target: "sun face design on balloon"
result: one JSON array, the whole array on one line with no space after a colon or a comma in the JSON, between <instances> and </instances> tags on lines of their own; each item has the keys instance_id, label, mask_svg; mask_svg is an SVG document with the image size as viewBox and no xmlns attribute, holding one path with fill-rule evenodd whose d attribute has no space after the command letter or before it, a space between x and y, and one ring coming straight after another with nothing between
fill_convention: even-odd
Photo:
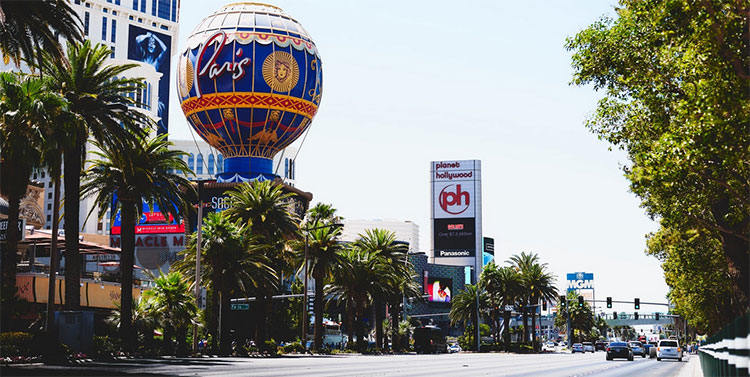
<instances>
[{"instance_id":1,"label":"sun face design on balloon","mask_svg":"<svg viewBox=\"0 0 750 377\"><path fill-rule=\"evenodd\" d=\"M297 63L293 56L289 53L281 51L277 51L268 55L264 61L262 69L263 77L266 82L274 91L283 92L288 92L297 84L299 76L299 68Z\"/></svg>"}]
</instances>

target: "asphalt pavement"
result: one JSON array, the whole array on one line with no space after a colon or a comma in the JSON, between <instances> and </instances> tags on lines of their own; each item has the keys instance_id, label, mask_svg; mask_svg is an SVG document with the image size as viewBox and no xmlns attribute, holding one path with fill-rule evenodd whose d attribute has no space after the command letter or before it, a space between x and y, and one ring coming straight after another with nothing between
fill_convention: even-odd
<instances>
[{"instance_id":1,"label":"asphalt pavement","mask_svg":"<svg viewBox=\"0 0 750 377\"><path fill-rule=\"evenodd\" d=\"M682 362L667 360L658 362L654 359L636 357L634 361L619 360L607 361L604 352L582 354L557 353L528 355L497 353L469 353L430 355L391 355L373 356L351 355L311 356L286 356L279 358L211 358L189 359L146 359L126 360L108 363L92 363L77 367L17 366L2 369L2 376L21 375L129 375L192 376L301 376L310 377L365 376L379 377L398 376L428 377L449 376L599 376L606 377L625 376L692 377L697 355L686 356Z\"/></svg>"}]
</instances>

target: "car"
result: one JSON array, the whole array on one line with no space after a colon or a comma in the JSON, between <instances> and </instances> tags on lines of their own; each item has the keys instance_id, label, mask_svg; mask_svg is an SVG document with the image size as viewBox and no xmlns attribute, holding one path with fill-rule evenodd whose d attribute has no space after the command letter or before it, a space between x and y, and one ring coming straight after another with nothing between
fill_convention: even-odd
<instances>
[{"instance_id":1,"label":"car","mask_svg":"<svg viewBox=\"0 0 750 377\"><path fill-rule=\"evenodd\" d=\"M682 361L683 353L681 348L680 348L677 340L673 340L660 340L657 349L657 361L661 361L661 359L677 359L678 361Z\"/></svg>"},{"instance_id":2,"label":"car","mask_svg":"<svg viewBox=\"0 0 750 377\"><path fill-rule=\"evenodd\" d=\"M612 360L615 358L625 358L629 361L633 361L633 354L632 350L627 342L612 342L607 345L606 351L606 360Z\"/></svg>"},{"instance_id":3,"label":"car","mask_svg":"<svg viewBox=\"0 0 750 377\"><path fill-rule=\"evenodd\" d=\"M634 356L639 354L644 359L646 355L645 350L643 346L640 341L630 341L629 344L632 350Z\"/></svg>"},{"instance_id":4,"label":"car","mask_svg":"<svg viewBox=\"0 0 750 377\"><path fill-rule=\"evenodd\" d=\"M602 341L596 341L594 345L595 350L597 351L601 350L602 351L606 351L607 343L608 342Z\"/></svg>"},{"instance_id":5,"label":"car","mask_svg":"<svg viewBox=\"0 0 750 377\"><path fill-rule=\"evenodd\" d=\"M449 353L457 353L462 351L461 347L457 344L454 343L449 345L447 349Z\"/></svg>"},{"instance_id":6,"label":"car","mask_svg":"<svg viewBox=\"0 0 750 377\"><path fill-rule=\"evenodd\" d=\"M656 350L658 345L658 341L650 341L649 343L650 347L648 347L649 358L656 358Z\"/></svg>"},{"instance_id":7,"label":"car","mask_svg":"<svg viewBox=\"0 0 750 377\"><path fill-rule=\"evenodd\" d=\"M575 343L572 345L572 349L571 353L575 353L578 352L585 353L583 346L581 343Z\"/></svg>"},{"instance_id":8,"label":"car","mask_svg":"<svg viewBox=\"0 0 750 377\"><path fill-rule=\"evenodd\" d=\"M595 349L593 344L590 342L583 342L583 351L584 353L587 352L595 353Z\"/></svg>"},{"instance_id":9,"label":"car","mask_svg":"<svg viewBox=\"0 0 750 377\"><path fill-rule=\"evenodd\" d=\"M545 343L544 342L542 349L543 352L552 352L556 351L556 345L554 342L550 341Z\"/></svg>"}]
</instances>

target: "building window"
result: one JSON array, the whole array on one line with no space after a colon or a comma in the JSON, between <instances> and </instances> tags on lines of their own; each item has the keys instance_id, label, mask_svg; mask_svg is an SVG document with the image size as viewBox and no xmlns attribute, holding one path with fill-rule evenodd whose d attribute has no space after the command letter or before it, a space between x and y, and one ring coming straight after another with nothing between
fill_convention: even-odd
<instances>
[{"instance_id":1,"label":"building window","mask_svg":"<svg viewBox=\"0 0 750 377\"><path fill-rule=\"evenodd\" d=\"M215 163L214 156L213 154L209 154L208 159L208 174L213 175L214 173L214 169Z\"/></svg>"},{"instance_id":2,"label":"building window","mask_svg":"<svg viewBox=\"0 0 750 377\"><path fill-rule=\"evenodd\" d=\"M130 15L129 16L129 20L132 20L130 21L134 20L134 16Z\"/></svg>"},{"instance_id":3,"label":"building window","mask_svg":"<svg viewBox=\"0 0 750 377\"><path fill-rule=\"evenodd\" d=\"M51 201L52 197L53 194L51 192L49 193L48 194L48 199L50 199Z\"/></svg>"},{"instance_id":4,"label":"building window","mask_svg":"<svg viewBox=\"0 0 750 377\"><path fill-rule=\"evenodd\" d=\"M118 14L117 11L113 10L112 10L111 14L114 16L116 16Z\"/></svg>"},{"instance_id":5,"label":"building window","mask_svg":"<svg viewBox=\"0 0 750 377\"><path fill-rule=\"evenodd\" d=\"M80 3L80 0L75 0L75 4L78 5L80 5L81 1Z\"/></svg>"},{"instance_id":6,"label":"building window","mask_svg":"<svg viewBox=\"0 0 750 377\"><path fill-rule=\"evenodd\" d=\"M37 173L34 173L33 175L33 179L36 180L37 178Z\"/></svg>"},{"instance_id":7,"label":"building window","mask_svg":"<svg viewBox=\"0 0 750 377\"><path fill-rule=\"evenodd\" d=\"M102 222L98 222L97 225L97 231L102 231L103 229L103 224Z\"/></svg>"},{"instance_id":8,"label":"building window","mask_svg":"<svg viewBox=\"0 0 750 377\"><path fill-rule=\"evenodd\" d=\"M52 204L48 204L47 209L48 211L52 210Z\"/></svg>"},{"instance_id":9,"label":"building window","mask_svg":"<svg viewBox=\"0 0 750 377\"><path fill-rule=\"evenodd\" d=\"M117 24L115 19L112 20L111 31L111 42L114 43L116 42L116 32Z\"/></svg>"},{"instance_id":10,"label":"building window","mask_svg":"<svg viewBox=\"0 0 750 377\"><path fill-rule=\"evenodd\" d=\"M102 41L106 42L107 38L107 19L108 18L104 17L102 19L102 30L101 34L102 38Z\"/></svg>"},{"instance_id":11,"label":"building window","mask_svg":"<svg viewBox=\"0 0 750 377\"><path fill-rule=\"evenodd\" d=\"M157 14L157 0L152 0L152 7L151 12L152 16L156 16Z\"/></svg>"},{"instance_id":12,"label":"building window","mask_svg":"<svg viewBox=\"0 0 750 377\"><path fill-rule=\"evenodd\" d=\"M133 10L138 10L138 0L133 0Z\"/></svg>"},{"instance_id":13,"label":"building window","mask_svg":"<svg viewBox=\"0 0 750 377\"><path fill-rule=\"evenodd\" d=\"M188 158L188 166L191 171L194 171L194 156L191 152Z\"/></svg>"},{"instance_id":14,"label":"building window","mask_svg":"<svg viewBox=\"0 0 750 377\"><path fill-rule=\"evenodd\" d=\"M169 29L168 27L164 25L160 25L160 28L163 30L169 30Z\"/></svg>"},{"instance_id":15,"label":"building window","mask_svg":"<svg viewBox=\"0 0 750 377\"><path fill-rule=\"evenodd\" d=\"M111 58L115 58L115 46L111 46L111 52L110 56Z\"/></svg>"},{"instance_id":16,"label":"building window","mask_svg":"<svg viewBox=\"0 0 750 377\"><path fill-rule=\"evenodd\" d=\"M48 187L52 188L51 187L53 186L53 182L51 180L48 184Z\"/></svg>"},{"instance_id":17,"label":"building window","mask_svg":"<svg viewBox=\"0 0 750 377\"><path fill-rule=\"evenodd\" d=\"M177 0L172 0L172 3L171 21L176 22L177 6Z\"/></svg>"},{"instance_id":18,"label":"building window","mask_svg":"<svg viewBox=\"0 0 750 377\"><path fill-rule=\"evenodd\" d=\"M51 221L51 215L47 215L47 222Z\"/></svg>"},{"instance_id":19,"label":"building window","mask_svg":"<svg viewBox=\"0 0 750 377\"><path fill-rule=\"evenodd\" d=\"M223 164L224 160L223 155L219 154L218 154L217 161L217 173L223 173Z\"/></svg>"},{"instance_id":20,"label":"building window","mask_svg":"<svg viewBox=\"0 0 750 377\"><path fill-rule=\"evenodd\" d=\"M197 157L196 172L197 175L203 174L203 157L201 153L199 153Z\"/></svg>"},{"instance_id":21,"label":"building window","mask_svg":"<svg viewBox=\"0 0 750 377\"><path fill-rule=\"evenodd\" d=\"M115 3L116 5L120 5L121 1L122 0L115 0ZM114 12L113 13L114 15Z\"/></svg>"},{"instance_id":22,"label":"building window","mask_svg":"<svg viewBox=\"0 0 750 377\"><path fill-rule=\"evenodd\" d=\"M170 20L171 12L171 6L172 0L158 0L158 17L166 20Z\"/></svg>"},{"instance_id":23,"label":"building window","mask_svg":"<svg viewBox=\"0 0 750 377\"><path fill-rule=\"evenodd\" d=\"M44 179L46 175L46 174L43 170L41 173L41 178Z\"/></svg>"},{"instance_id":24,"label":"building window","mask_svg":"<svg viewBox=\"0 0 750 377\"><path fill-rule=\"evenodd\" d=\"M109 12L108 8L104 8L102 9L103 13L108 13Z\"/></svg>"},{"instance_id":25,"label":"building window","mask_svg":"<svg viewBox=\"0 0 750 377\"><path fill-rule=\"evenodd\" d=\"M289 159L287 158L284 159L285 165L284 176L285 178L289 178Z\"/></svg>"},{"instance_id":26,"label":"building window","mask_svg":"<svg viewBox=\"0 0 750 377\"><path fill-rule=\"evenodd\" d=\"M146 0L141 0L140 9L141 12L146 13Z\"/></svg>"},{"instance_id":27,"label":"building window","mask_svg":"<svg viewBox=\"0 0 750 377\"><path fill-rule=\"evenodd\" d=\"M84 15L84 33L87 37L89 35L90 13L87 10Z\"/></svg>"}]
</instances>

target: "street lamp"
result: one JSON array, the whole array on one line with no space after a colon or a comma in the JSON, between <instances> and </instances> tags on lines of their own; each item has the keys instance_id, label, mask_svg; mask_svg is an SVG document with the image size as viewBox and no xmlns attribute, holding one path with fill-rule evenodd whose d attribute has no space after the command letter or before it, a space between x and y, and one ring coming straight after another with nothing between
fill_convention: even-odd
<instances>
[{"instance_id":1,"label":"street lamp","mask_svg":"<svg viewBox=\"0 0 750 377\"><path fill-rule=\"evenodd\" d=\"M303 307L302 336L301 340L306 347L308 324L307 306L308 296L308 259L309 261L308 252L308 237L310 231L332 227L336 228L343 227L343 224L335 223L308 228L302 228L305 234L304 253L304 277L303 300Z\"/></svg>"}]
</instances>

